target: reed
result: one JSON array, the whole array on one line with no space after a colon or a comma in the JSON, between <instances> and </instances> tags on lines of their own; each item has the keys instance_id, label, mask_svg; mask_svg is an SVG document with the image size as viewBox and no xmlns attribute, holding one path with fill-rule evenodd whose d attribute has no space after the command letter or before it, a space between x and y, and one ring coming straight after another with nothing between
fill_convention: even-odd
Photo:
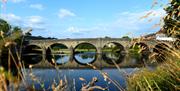
<instances>
[{"instance_id":1,"label":"reed","mask_svg":"<svg viewBox=\"0 0 180 91\"><path fill-rule=\"evenodd\" d=\"M157 63L160 65L154 70L149 70L148 68L144 68L140 71L139 71L127 78L127 90L130 91L179 91L180 89L180 55L180 51L176 49L172 49L169 51L164 51L160 50L166 55L163 55L165 59L164 60L162 63Z\"/></svg>"}]
</instances>

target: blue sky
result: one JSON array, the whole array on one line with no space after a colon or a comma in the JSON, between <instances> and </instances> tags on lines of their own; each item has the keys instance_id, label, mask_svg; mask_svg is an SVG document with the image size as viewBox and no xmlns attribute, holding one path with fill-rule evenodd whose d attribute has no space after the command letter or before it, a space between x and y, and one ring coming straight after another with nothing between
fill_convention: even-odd
<instances>
[{"instance_id":1,"label":"blue sky","mask_svg":"<svg viewBox=\"0 0 180 91\"><path fill-rule=\"evenodd\" d=\"M1 9L0 13L2 18L7 20L11 24L15 26L19 26L26 30L26 29L31 28L33 29L32 34L36 36L52 37L61 38L92 38L109 36L110 37L121 37L127 35L132 37L136 37L158 31L162 23L159 27L160 20L165 14L161 6L167 5L168 0L7 0L6 4L1 3ZM156 6L151 8L154 2ZM154 26L158 25L158 27Z\"/></svg>"}]
</instances>

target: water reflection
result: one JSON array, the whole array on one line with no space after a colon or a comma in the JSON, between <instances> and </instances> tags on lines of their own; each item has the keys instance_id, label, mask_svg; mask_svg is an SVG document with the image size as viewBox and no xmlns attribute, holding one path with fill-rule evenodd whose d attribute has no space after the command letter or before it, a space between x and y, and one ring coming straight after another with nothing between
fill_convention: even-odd
<instances>
[{"instance_id":1,"label":"water reflection","mask_svg":"<svg viewBox=\"0 0 180 91\"><path fill-rule=\"evenodd\" d=\"M94 63L92 62L96 61L96 56L97 58L96 54L96 50L97 51L95 46L89 43L82 43L78 45L77 45L74 50L74 60L78 63L84 65L88 63Z\"/></svg>"},{"instance_id":2,"label":"water reflection","mask_svg":"<svg viewBox=\"0 0 180 91\"><path fill-rule=\"evenodd\" d=\"M54 58L57 64L64 64L68 62L70 58L70 55L66 54L54 54L53 57L54 55L53 59Z\"/></svg>"},{"instance_id":3,"label":"water reflection","mask_svg":"<svg viewBox=\"0 0 180 91\"><path fill-rule=\"evenodd\" d=\"M109 43L105 45L103 49L102 57L105 62L109 64L114 64L115 63L119 64L120 63L124 60L125 55L126 54L122 52L124 52L124 48L121 44L117 43Z\"/></svg>"},{"instance_id":4,"label":"water reflection","mask_svg":"<svg viewBox=\"0 0 180 91\"><path fill-rule=\"evenodd\" d=\"M84 64L88 63L92 63L95 59L96 61L96 52L83 52L81 53L75 53L75 55L74 56L77 61Z\"/></svg>"},{"instance_id":5,"label":"water reflection","mask_svg":"<svg viewBox=\"0 0 180 91\"><path fill-rule=\"evenodd\" d=\"M42 49L38 46L34 45L30 45L28 46L24 49L22 54L22 58L26 65L27 63L28 65L31 64L36 64L40 62L41 61L42 61L43 57L42 53L43 55Z\"/></svg>"},{"instance_id":6,"label":"water reflection","mask_svg":"<svg viewBox=\"0 0 180 91\"><path fill-rule=\"evenodd\" d=\"M104 52L106 53L103 53L102 57L105 62L109 64L114 64L113 61L118 64L122 62L124 58L124 55L119 53L108 52Z\"/></svg>"},{"instance_id":7,"label":"water reflection","mask_svg":"<svg viewBox=\"0 0 180 91\"><path fill-rule=\"evenodd\" d=\"M97 86L99 86L108 88L108 91L119 91L119 90L113 83L106 80L104 78L99 71L90 69L70 69L72 70L64 69L59 70L51 69L33 69L33 75L37 77L41 83L37 83L39 82L33 80L28 74L30 73L30 70L28 68L26 73L27 73L25 77L26 77L26 81L29 86L31 86L33 85L36 90L42 90L44 88L45 90L52 91L52 89L51 87L53 83L60 83L58 82L62 79L66 79L68 83L68 85L66 89L66 91L80 91L83 83L87 83L91 81L93 77L97 77L98 80L97 83L94 84ZM104 69L100 71L107 73L109 75L110 79L117 82L117 84L124 88L126 88L126 80L125 75L131 74L136 71L138 71L132 68L125 68L120 70L114 69ZM79 78L83 78L86 80L85 82L79 79ZM21 90L27 90L27 89L22 87ZM42 88L41 84L44 84L43 88ZM100 90L94 90L97 91L102 91ZM126 74L123 73L125 72Z\"/></svg>"},{"instance_id":8,"label":"water reflection","mask_svg":"<svg viewBox=\"0 0 180 91\"><path fill-rule=\"evenodd\" d=\"M67 46L63 45L65 44L59 44L57 43L52 45L47 49L46 54L46 58L51 64L56 65L56 64L59 65L67 63L70 59L70 51Z\"/></svg>"}]
</instances>

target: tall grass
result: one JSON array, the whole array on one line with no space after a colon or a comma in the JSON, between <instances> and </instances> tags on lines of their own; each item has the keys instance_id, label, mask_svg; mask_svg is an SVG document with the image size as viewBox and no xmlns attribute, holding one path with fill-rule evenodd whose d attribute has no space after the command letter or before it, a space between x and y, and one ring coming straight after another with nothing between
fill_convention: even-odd
<instances>
[{"instance_id":1,"label":"tall grass","mask_svg":"<svg viewBox=\"0 0 180 91\"><path fill-rule=\"evenodd\" d=\"M129 77L127 80L127 90L130 91L179 91L180 89L180 51L176 49L176 50L171 49L170 51L166 51L160 50L164 55L163 55L165 59L164 60L161 64L160 62L159 65L155 70L150 70L146 68L143 68L141 71L137 72Z\"/></svg>"}]
</instances>

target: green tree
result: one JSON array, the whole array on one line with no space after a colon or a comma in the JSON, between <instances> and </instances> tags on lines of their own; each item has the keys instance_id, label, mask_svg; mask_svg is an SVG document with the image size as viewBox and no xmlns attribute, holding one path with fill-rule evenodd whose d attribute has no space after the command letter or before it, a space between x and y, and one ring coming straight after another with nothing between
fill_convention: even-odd
<instances>
[{"instance_id":1,"label":"green tree","mask_svg":"<svg viewBox=\"0 0 180 91\"><path fill-rule=\"evenodd\" d=\"M132 39L128 36L123 36L122 38L129 40L130 40Z\"/></svg>"},{"instance_id":2,"label":"green tree","mask_svg":"<svg viewBox=\"0 0 180 91\"><path fill-rule=\"evenodd\" d=\"M0 31L4 32L5 37L8 33L9 33L11 29L11 25L7 24L9 23L5 21L6 20L0 19Z\"/></svg>"},{"instance_id":3,"label":"green tree","mask_svg":"<svg viewBox=\"0 0 180 91\"><path fill-rule=\"evenodd\" d=\"M6 21L2 19L0 19L0 30L1 34L0 38L1 45L0 43L0 48L2 48L2 46L3 46L5 42L17 42L15 43L20 44L22 36L22 29L21 28L16 26L14 27L13 27ZM5 40L1 40L2 38Z\"/></svg>"},{"instance_id":4,"label":"green tree","mask_svg":"<svg viewBox=\"0 0 180 91\"><path fill-rule=\"evenodd\" d=\"M16 26L15 26L12 31L13 32L21 32L22 31L20 27Z\"/></svg>"},{"instance_id":5,"label":"green tree","mask_svg":"<svg viewBox=\"0 0 180 91\"><path fill-rule=\"evenodd\" d=\"M169 6L165 8L165 10L167 14L164 19L164 24L163 28L166 33L168 36L180 38L180 0L171 0Z\"/></svg>"}]
</instances>

